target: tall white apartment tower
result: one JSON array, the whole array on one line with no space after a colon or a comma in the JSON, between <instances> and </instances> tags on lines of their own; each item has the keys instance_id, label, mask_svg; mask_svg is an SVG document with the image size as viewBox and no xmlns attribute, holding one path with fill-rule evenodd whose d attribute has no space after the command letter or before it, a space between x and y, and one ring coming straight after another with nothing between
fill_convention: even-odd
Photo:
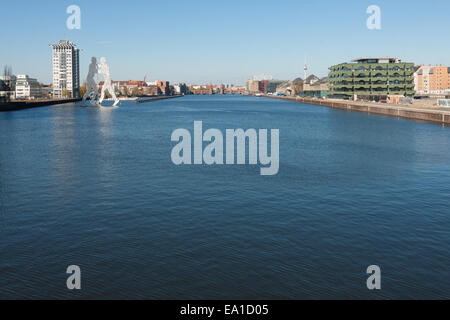
<instances>
[{"instance_id":1,"label":"tall white apartment tower","mask_svg":"<svg viewBox=\"0 0 450 320\"><path fill-rule=\"evenodd\" d=\"M68 97L79 98L80 96L80 82L79 59L79 51L74 44L67 40L60 40L58 44L52 44L53 82L54 98L62 98L67 97L64 93L68 93Z\"/></svg>"}]
</instances>

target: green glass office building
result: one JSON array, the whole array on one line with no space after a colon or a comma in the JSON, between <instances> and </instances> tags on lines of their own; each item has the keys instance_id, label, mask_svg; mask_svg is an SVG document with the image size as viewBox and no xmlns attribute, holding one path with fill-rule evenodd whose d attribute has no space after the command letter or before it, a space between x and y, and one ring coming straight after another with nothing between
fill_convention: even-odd
<instances>
[{"instance_id":1,"label":"green glass office building","mask_svg":"<svg viewBox=\"0 0 450 320\"><path fill-rule=\"evenodd\" d=\"M408 97L414 96L414 63L404 63L400 60L396 58L361 58L348 63L341 64L330 67L329 80L329 88L328 97L335 98L354 99L352 98L376 100L387 98L388 96L397 95Z\"/></svg>"}]
</instances>

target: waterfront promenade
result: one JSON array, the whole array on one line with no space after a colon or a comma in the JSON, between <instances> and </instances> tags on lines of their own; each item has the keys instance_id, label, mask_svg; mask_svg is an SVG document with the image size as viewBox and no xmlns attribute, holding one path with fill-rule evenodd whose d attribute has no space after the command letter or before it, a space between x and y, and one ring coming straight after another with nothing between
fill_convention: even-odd
<instances>
[{"instance_id":1,"label":"waterfront promenade","mask_svg":"<svg viewBox=\"0 0 450 320\"><path fill-rule=\"evenodd\" d=\"M0 112L13 111L33 108L49 106L51 105L64 104L76 102L82 100L79 98L75 98L73 99L50 99L34 100L30 100L18 101L18 100L5 103L0 103Z\"/></svg>"},{"instance_id":2,"label":"waterfront promenade","mask_svg":"<svg viewBox=\"0 0 450 320\"><path fill-rule=\"evenodd\" d=\"M450 125L450 110L444 110L436 108L430 109L430 108L402 105L383 104L377 103L352 101L333 99L322 100L316 99L307 99L299 97L287 97L269 96L265 95L264 97L269 98L290 101L309 104L341 109L352 111L356 111L397 117L443 124Z\"/></svg>"}]
</instances>

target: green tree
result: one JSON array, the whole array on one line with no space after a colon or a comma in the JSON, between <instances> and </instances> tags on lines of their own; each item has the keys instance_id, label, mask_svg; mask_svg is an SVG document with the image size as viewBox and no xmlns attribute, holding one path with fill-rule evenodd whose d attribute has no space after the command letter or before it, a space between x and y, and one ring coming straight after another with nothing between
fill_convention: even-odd
<instances>
[{"instance_id":1,"label":"green tree","mask_svg":"<svg viewBox=\"0 0 450 320\"><path fill-rule=\"evenodd\" d=\"M71 98L71 92L69 90L65 90L62 92L62 96L65 98Z\"/></svg>"},{"instance_id":2,"label":"green tree","mask_svg":"<svg viewBox=\"0 0 450 320\"><path fill-rule=\"evenodd\" d=\"M84 83L80 88L80 94L82 98L86 93L87 89L86 87L86 83Z\"/></svg>"}]
</instances>

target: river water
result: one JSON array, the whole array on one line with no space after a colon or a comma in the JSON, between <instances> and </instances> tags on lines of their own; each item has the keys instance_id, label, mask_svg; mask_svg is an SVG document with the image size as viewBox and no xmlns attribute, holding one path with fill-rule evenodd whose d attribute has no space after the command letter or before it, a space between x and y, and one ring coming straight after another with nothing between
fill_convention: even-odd
<instances>
[{"instance_id":1,"label":"river water","mask_svg":"<svg viewBox=\"0 0 450 320\"><path fill-rule=\"evenodd\" d=\"M144 104L122 103L119 109L82 108L77 104L40 108L0 114L0 298L76 299L367 299L450 298L450 207L450 128L432 124L263 98L228 96L190 96ZM180 127L192 131L195 120L202 121L204 129L280 129L280 170L277 176L260 176L260 166L175 166L171 160L171 133ZM376 264L382 269L382 291L368 291L366 268ZM68 291L66 268L75 264L81 268L82 290Z\"/></svg>"}]
</instances>

